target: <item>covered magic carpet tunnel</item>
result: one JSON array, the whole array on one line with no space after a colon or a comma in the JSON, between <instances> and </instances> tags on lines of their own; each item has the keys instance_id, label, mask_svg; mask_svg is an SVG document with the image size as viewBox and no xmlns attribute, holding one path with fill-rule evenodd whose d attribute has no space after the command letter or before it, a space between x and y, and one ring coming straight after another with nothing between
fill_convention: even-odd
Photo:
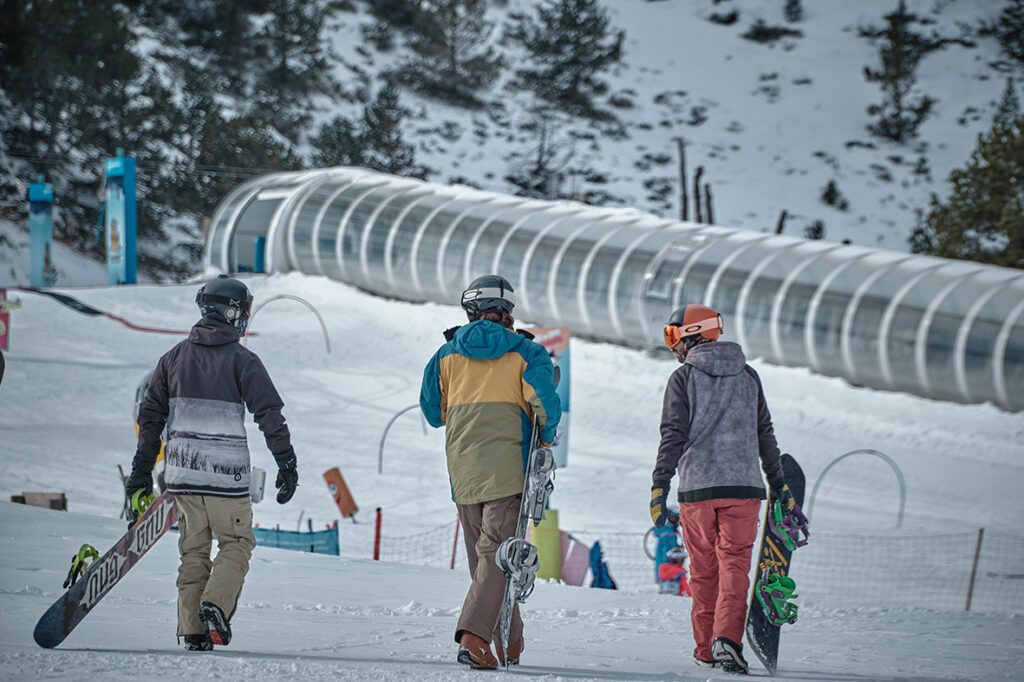
<instances>
[{"instance_id":1,"label":"covered magic carpet tunnel","mask_svg":"<svg viewBox=\"0 0 1024 682\"><path fill-rule=\"evenodd\" d=\"M516 317L536 324L570 327L577 335L640 348L663 348L662 328L671 310L683 304L703 303L722 313L728 338L741 343L747 355L781 365L800 366L862 386L963 403L991 402L1008 411L1024 411L1024 272L1015 269L663 219L633 210L598 208L573 202L527 199L459 186L443 186L349 167L267 174L250 180L230 192L212 215L203 264L227 272L299 272L326 276L383 296L455 305L467 283L481 274L500 273L516 286Z\"/></svg>"}]
</instances>

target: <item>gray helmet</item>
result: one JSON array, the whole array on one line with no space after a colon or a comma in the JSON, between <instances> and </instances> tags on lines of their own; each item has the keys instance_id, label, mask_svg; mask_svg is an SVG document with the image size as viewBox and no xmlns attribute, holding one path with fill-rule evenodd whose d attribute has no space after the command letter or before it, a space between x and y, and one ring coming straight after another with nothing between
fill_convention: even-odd
<instances>
[{"instance_id":1,"label":"gray helmet","mask_svg":"<svg viewBox=\"0 0 1024 682\"><path fill-rule=\"evenodd\" d=\"M247 288L241 281L231 278L226 275L221 275L216 279L212 280L202 287L196 295L196 301L203 316L215 312L236 328L240 337L244 335L248 323L253 297Z\"/></svg>"},{"instance_id":2,"label":"gray helmet","mask_svg":"<svg viewBox=\"0 0 1024 682\"><path fill-rule=\"evenodd\" d=\"M461 304L471 322L477 319L482 311L492 309L501 309L511 314L514 307L514 290L511 284L503 277L496 275L487 275L474 279L462 294Z\"/></svg>"}]
</instances>

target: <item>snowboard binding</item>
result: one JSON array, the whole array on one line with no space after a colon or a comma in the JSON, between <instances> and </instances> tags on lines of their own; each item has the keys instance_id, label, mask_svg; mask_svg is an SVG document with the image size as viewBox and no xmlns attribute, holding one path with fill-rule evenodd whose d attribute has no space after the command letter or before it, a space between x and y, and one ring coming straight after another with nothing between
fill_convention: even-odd
<instances>
[{"instance_id":1,"label":"snowboard binding","mask_svg":"<svg viewBox=\"0 0 1024 682\"><path fill-rule=\"evenodd\" d=\"M787 549L792 552L797 548L806 545L809 538L808 521L798 504L787 512L783 512L781 501L776 501L772 508L770 528L773 534L784 543Z\"/></svg>"},{"instance_id":2,"label":"snowboard binding","mask_svg":"<svg viewBox=\"0 0 1024 682\"><path fill-rule=\"evenodd\" d=\"M66 579L63 584L64 589L72 586L83 574L89 570L99 557L98 551L92 546L88 544L83 544L76 555L72 557L70 569Z\"/></svg>"},{"instance_id":3,"label":"snowboard binding","mask_svg":"<svg viewBox=\"0 0 1024 682\"><path fill-rule=\"evenodd\" d=\"M495 562L503 571L513 587L513 598L522 604L534 589L536 576L539 566L536 546L521 538L512 537L507 539L500 544L495 556Z\"/></svg>"},{"instance_id":4,"label":"snowboard binding","mask_svg":"<svg viewBox=\"0 0 1024 682\"><path fill-rule=\"evenodd\" d=\"M794 594L795 584L792 578L769 572L766 568L759 578L755 586L755 593L766 615L772 624L778 626L795 623L797 619L798 606L791 601L799 596Z\"/></svg>"},{"instance_id":5,"label":"snowboard binding","mask_svg":"<svg viewBox=\"0 0 1024 682\"><path fill-rule=\"evenodd\" d=\"M129 501L130 509L128 514L129 528L151 507L155 500L155 495L151 493L147 495L140 489L133 494Z\"/></svg>"},{"instance_id":6,"label":"snowboard binding","mask_svg":"<svg viewBox=\"0 0 1024 682\"><path fill-rule=\"evenodd\" d=\"M556 467L553 454L550 448L538 448L534 451L532 460L533 468L528 474L527 489L529 493L528 498L529 506L527 514L535 527L543 520L549 497L554 488L554 471Z\"/></svg>"}]
</instances>

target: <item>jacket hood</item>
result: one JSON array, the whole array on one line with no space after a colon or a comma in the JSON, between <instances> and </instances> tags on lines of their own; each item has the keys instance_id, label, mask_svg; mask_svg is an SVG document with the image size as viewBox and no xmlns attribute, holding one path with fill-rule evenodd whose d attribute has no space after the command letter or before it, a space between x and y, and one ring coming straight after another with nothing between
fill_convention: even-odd
<instances>
[{"instance_id":1,"label":"jacket hood","mask_svg":"<svg viewBox=\"0 0 1024 682\"><path fill-rule=\"evenodd\" d=\"M223 345L233 342L237 342L239 338L237 329L231 325L221 316L217 313L209 313L193 326L188 340L193 343L206 346L216 346Z\"/></svg>"},{"instance_id":2,"label":"jacket hood","mask_svg":"<svg viewBox=\"0 0 1024 682\"><path fill-rule=\"evenodd\" d=\"M686 353L685 363L711 376L732 376L742 372L746 364L746 359L740 346L734 342L727 342L717 341L696 345Z\"/></svg>"},{"instance_id":3,"label":"jacket hood","mask_svg":"<svg viewBox=\"0 0 1024 682\"><path fill-rule=\"evenodd\" d=\"M526 340L523 337L497 323L486 320L477 320L461 327L456 331L451 343L455 351L463 356L475 359L495 359L515 349Z\"/></svg>"}]
</instances>

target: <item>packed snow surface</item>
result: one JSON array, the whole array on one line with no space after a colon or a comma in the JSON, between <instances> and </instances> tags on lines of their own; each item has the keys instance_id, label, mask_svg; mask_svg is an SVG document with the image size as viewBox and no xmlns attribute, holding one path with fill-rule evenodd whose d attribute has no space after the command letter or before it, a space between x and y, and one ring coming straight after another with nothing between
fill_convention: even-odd
<instances>
[{"instance_id":1,"label":"packed snow surface","mask_svg":"<svg viewBox=\"0 0 1024 682\"><path fill-rule=\"evenodd\" d=\"M139 332L104 317L86 317L38 293L10 291L23 305L13 311L7 369L0 392L0 440L3 498L26 491L63 491L70 501L67 514L0 501L0 678L7 679L293 679L448 680L480 677L456 664L453 631L469 580L466 569L372 560L374 508L381 507L385 539L418 535L452 522L455 517L444 461L442 431L424 430L415 409L397 418L386 436L380 475L377 456L386 424L395 414L417 402L423 365L443 340L440 331L465 320L458 307L393 302L323 278L292 274L249 279L257 305L283 293L309 301L324 317L331 353L315 315L292 299L275 299L255 315L248 346L261 356L282 395L299 462L300 486L292 503L277 506L272 491L254 510L257 524L291 529L311 518L317 529L339 517L321 474L337 465L361 510L355 523L340 521L341 558L257 547L233 626L233 643L210 654L187 654L175 640L176 533L163 539L56 650L40 650L31 639L36 620L60 594L71 556L86 541L104 552L124 530L117 465L128 467L136 445L131 412L137 385L180 336ZM774 367L756 360L782 449L795 455L805 469L809 492L829 463L850 450L875 448L894 459L907 482L903 527L894 528L899 496L892 469L877 457L850 458L838 464L819 487L812 516L812 544L795 555L793 574L803 594L799 622L783 629L779 676L783 680L886 680L1019 679L1024 652L1024 610L1019 604L983 602L965 613L960 590L949 605L925 601L924 583L949 581L948 565L970 561L979 527L990 537L1020 538L1024 512L1024 417L984 405L965 406L858 388L799 369ZM676 366L674 358L576 339L572 346L569 466L558 472L552 503L561 525L609 542L617 534L641 535L651 526L647 510L665 380ZM503 675L556 680L692 680L727 677L693 665L688 601L631 579L621 560L609 554L609 567L623 587L615 592L541 581L524 608L527 642L521 667ZM194 302L199 283L59 290L140 326L188 330L198 317ZM852 554L842 562L860 576L858 583L832 582L819 546L875 533L894 546L923 537L940 548L878 569L879 554ZM273 471L273 461L256 426L248 424L253 464ZM867 601L852 607L843 592L859 592ZM969 539L945 549L939 535ZM749 652L753 675L767 675ZM634 554L645 562L639 540Z\"/></svg>"}]
</instances>

